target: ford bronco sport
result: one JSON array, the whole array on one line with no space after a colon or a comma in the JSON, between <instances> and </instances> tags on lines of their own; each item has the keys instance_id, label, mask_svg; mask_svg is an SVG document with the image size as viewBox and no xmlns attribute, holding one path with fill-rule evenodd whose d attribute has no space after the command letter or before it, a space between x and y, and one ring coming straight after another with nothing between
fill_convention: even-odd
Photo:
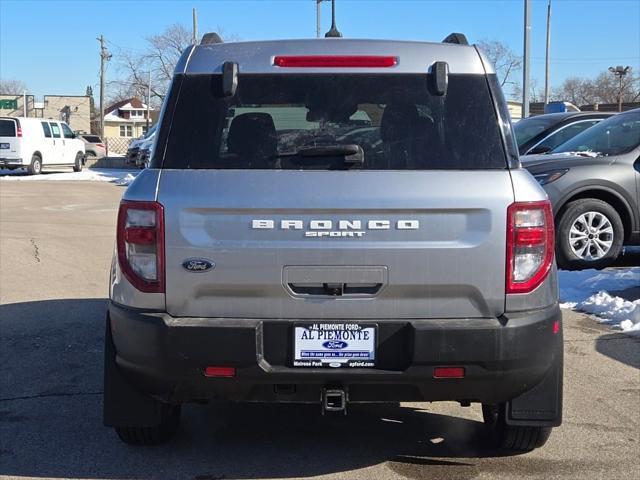
<instances>
[{"instance_id":1,"label":"ford bronco sport","mask_svg":"<svg viewBox=\"0 0 640 480\"><path fill-rule=\"evenodd\" d=\"M105 345L104 421L127 443L146 444L167 440L177 431L182 403L215 400L316 403L325 411L342 411L357 402L450 401L481 403L489 436L505 449L529 450L542 445L561 420L563 346L554 257L553 216L545 192L520 164L507 109L494 71L484 55L457 33L438 43L336 39L223 43L213 34L183 53L164 104L150 166L126 189L118 214L116 251L112 265Z\"/></svg>"}]
</instances>

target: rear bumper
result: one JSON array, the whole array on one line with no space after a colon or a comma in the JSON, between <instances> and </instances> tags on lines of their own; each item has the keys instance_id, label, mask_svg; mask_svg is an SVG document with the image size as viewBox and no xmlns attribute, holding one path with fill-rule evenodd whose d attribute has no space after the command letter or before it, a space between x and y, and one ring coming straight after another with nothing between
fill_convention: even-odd
<instances>
[{"instance_id":1,"label":"rear bumper","mask_svg":"<svg viewBox=\"0 0 640 480\"><path fill-rule=\"evenodd\" d=\"M22 158L0 158L0 166L24 166Z\"/></svg>"},{"instance_id":2,"label":"rear bumper","mask_svg":"<svg viewBox=\"0 0 640 480\"><path fill-rule=\"evenodd\" d=\"M327 386L339 386L347 391L349 402L390 401L426 401L449 400L495 403L511 400L531 391L553 372L562 366L562 334L553 334L553 323L562 319L558 306L525 313L509 314L497 319L378 320L377 369L320 369L291 367L293 320L228 319L210 318L174 318L164 313L147 313L113 304L108 309L118 368L136 389L170 402L215 399L286 402L319 402L321 389ZM465 377L460 379L435 379L432 372L436 366L461 366L465 368ZM235 378L206 378L203 370L208 366L231 366L236 368Z\"/></svg>"}]
</instances>

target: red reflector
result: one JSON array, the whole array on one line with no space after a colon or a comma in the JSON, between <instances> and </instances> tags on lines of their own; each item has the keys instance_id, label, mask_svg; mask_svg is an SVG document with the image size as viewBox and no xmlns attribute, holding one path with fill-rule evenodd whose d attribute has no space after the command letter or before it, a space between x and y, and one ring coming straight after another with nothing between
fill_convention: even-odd
<instances>
[{"instance_id":1,"label":"red reflector","mask_svg":"<svg viewBox=\"0 0 640 480\"><path fill-rule=\"evenodd\" d=\"M465 369L462 367L437 367L434 369L433 378L464 378L465 374Z\"/></svg>"},{"instance_id":2,"label":"red reflector","mask_svg":"<svg viewBox=\"0 0 640 480\"><path fill-rule=\"evenodd\" d=\"M560 322L561 321L557 320L553 323L553 334L555 334L559 333L560 329Z\"/></svg>"},{"instance_id":3,"label":"red reflector","mask_svg":"<svg viewBox=\"0 0 640 480\"><path fill-rule=\"evenodd\" d=\"M517 229L515 233L515 244L518 246L522 246L539 245L545 242L545 237L546 233L544 228L538 228L535 227L531 228Z\"/></svg>"},{"instance_id":4,"label":"red reflector","mask_svg":"<svg viewBox=\"0 0 640 480\"><path fill-rule=\"evenodd\" d=\"M148 245L155 244L156 239L156 235L155 228L137 227L129 227L125 229L125 241L128 243L140 245Z\"/></svg>"},{"instance_id":5,"label":"red reflector","mask_svg":"<svg viewBox=\"0 0 640 480\"><path fill-rule=\"evenodd\" d=\"M398 57L392 56L326 56L275 56L273 64L279 67L302 67L319 68L323 67L338 68L343 67L366 68L384 68L396 66L398 62Z\"/></svg>"},{"instance_id":6,"label":"red reflector","mask_svg":"<svg viewBox=\"0 0 640 480\"><path fill-rule=\"evenodd\" d=\"M235 377L236 371L235 367L214 366L206 367L204 374L207 377Z\"/></svg>"}]
</instances>

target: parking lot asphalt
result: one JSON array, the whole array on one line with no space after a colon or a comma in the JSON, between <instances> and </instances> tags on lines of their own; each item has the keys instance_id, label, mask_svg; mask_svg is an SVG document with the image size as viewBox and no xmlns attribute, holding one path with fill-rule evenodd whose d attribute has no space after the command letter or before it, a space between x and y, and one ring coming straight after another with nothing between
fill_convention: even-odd
<instances>
[{"instance_id":1,"label":"parking lot asphalt","mask_svg":"<svg viewBox=\"0 0 640 480\"><path fill-rule=\"evenodd\" d=\"M349 415L322 415L318 406L217 404L185 407L181 431L175 441L160 447L133 448L120 443L114 432L101 425L102 357L108 269L113 247L117 205L124 188L109 184L82 182L1 182L0 187L0 478L113 479L184 479L203 480L263 478L412 479L640 479L640 341L612 331L581 314L564 311L565 359L564 424L555 430L546 446L529 454L504 456L488 447L483 439L480 408L463 408L454 403L431 404L425 403L349 407Z\"/></svg>"}]
</instances>

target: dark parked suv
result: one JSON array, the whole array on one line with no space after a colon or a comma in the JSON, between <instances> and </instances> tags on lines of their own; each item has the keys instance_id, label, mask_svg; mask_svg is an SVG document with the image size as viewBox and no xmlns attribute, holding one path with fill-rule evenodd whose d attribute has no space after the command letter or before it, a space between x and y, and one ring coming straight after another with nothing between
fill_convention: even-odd
<instances>
[{"instance_id":1,"label":"dark parked suv","mask_svg":"<svg viewBox=\"0 0 640 480\"><path fill-rule=\"evenodd\" d=\"M619 255L623 245L640 245L640 108L613 116L587 130L545 155L523 157L523 163L546 190L553 205L556 227L556 251L558 266L567 269L602 268L611 264Z\"/></svg>"},{"instance_id":2,"label":"dark parked suv","mask_svg":"<svg viewBox=\"0 0 640 480\"><path fill-rule=\"evenodd\" d=\"M610 117L613 113L595 112L567 112L565 113L553 113L529 117L521 120L514 124L514 130L520 155L525 155L547 153L585 130Z\"/></svg>"},{"instance_id":3,"label":"dark parked suv","mask_svg":"<svg viewBox=\"0 0 640 480\"><path fill-rule=\"evenodd\" d=\"M457 33L440 43L337 39L220 43L215 35L206 35L200 45L188 47L179 62L163 108L150 164L128 188L120 205L117 226L117 252L112 263L105 355L104 421L128 444L165 441L177 431L182 403L221 400L320 404L324 412L343 412L356 402L449 401L481 403L489 436L505 449L530 450L545 443L553 427L561 424L563 353L561 315L558 305L551 206L543 189L520 164L506 105L492 66L483 54Z\"/></svg>"}]
</instances>

